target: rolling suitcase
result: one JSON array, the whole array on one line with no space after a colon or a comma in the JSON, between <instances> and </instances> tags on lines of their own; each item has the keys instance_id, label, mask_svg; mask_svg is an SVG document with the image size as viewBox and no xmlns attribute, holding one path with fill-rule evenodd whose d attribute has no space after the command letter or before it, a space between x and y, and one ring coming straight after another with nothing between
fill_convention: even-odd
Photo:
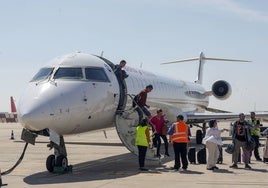
<instances>
[{"instance_id":1,"label":"rolling suitcase","mask_svg":"<svg viewBox=\"0 0 268 188\"><path fill-rule=\"evenodd\" d=\"M197 159L199 164L206 164L206 148L204 148L200 149L197 153Z\"/></svg>"},{"instance_id":2,"label":"rolling suitcase","mask_svg":"<svg viewBox=\"0 0 268 188\"><path fill-rule=\"evenodd\" d=\"M267 136L265 147L263 149L263 161L264 163L268 162L268 138Z\"/></svg>"},{"instance_id":3,"label":"rolling suitcase","mask_svg":"<svg viewBox=\"0 0 268 188\"><path fill-rule=\"evenodd\" d=\"M196 155L195 152L196 154L196 149L194 147L190 147L188 153L188 161L192 164L196 164Z\"/></svg>"},{"instance_id":4,"label":"rolling suitcase","mask_svg":"<svg viewBox=\"0 0 268 188\"><path fill-rule=\"evenodd\" d=\"M203 135L202 130L197 130L196 133L196 144L202 144Z\"/></svg>"}]
</instances>

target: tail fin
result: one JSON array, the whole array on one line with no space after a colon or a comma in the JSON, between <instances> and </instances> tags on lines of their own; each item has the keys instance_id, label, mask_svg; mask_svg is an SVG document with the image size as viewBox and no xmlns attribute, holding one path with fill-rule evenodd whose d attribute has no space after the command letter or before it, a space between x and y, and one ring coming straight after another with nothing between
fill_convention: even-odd
<instances>
[{"instance_id":1,"label":"tail fin","mask_svg":"<svg viewBox=\"0 0 268 188\"><path fill-rule=\"evenodd\" d=\"M195 82L201 84L202 84L203 80L203 68L205 61L206 60L210 60L223 61L227 61L244 62L250 62L252 61L244 60L229 59L213 58L206 58L203 52L201 52L199 57L186 59L175 61L163 63L161 64L170 64L184 62L193 61L198 60L199 62L198 78L197 79Z\"/></svg>"},{"instance_id":2,"label":"tail fin","mask_svg":"<svg viewBox=\"0 0 268 188\"><path fill-rule=\"evenodd\" d=\"M10 99L11 107L11 112L13 113L17 113L16 107L14 101L13 97L11 95Z\"/></svg>"}]
</instances>

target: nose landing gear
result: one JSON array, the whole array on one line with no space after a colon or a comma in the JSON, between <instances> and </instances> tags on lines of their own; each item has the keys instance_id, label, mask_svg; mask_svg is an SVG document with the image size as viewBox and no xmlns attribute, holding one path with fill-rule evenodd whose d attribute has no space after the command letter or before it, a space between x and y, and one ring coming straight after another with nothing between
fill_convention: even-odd
<instances>
[{"instance_id":1,"label":"nose landing gear","mask_svg":"<svg viewBox=\"0 0 268 188\"><path fill-rule=\"evenodd\" d=\"M48 156L46 162L46 167L49 172L57 173L61 173L70 171L72 170L72 166L69 166L68 163L67 154L64 140L62 136L60 136L60 143L59 145L55 143L52 141L47 145L50 149L54 148L54 154Z\"/></svg>"}]
</instances>

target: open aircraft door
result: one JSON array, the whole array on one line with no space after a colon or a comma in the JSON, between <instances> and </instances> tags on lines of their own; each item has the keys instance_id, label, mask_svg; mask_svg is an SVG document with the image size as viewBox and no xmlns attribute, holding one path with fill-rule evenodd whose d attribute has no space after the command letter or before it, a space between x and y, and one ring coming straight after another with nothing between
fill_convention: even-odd
<instances>
[{"instance_id":1,"label":"open aircraft door","mask_svg":"<svg viewBox=\"0 0 268 188\"><path fill-rule=\"evenodd\" d=\"M119 137L126 148L133 153L137 155L138 155L138 150L136 145L135 144L136 132L136 128L138 124L138 114L136 110L137 106L133 109L132 104L133 97L131 96L127 96L127 101L125 109L121 111L118 111L116 115L115 114L115 119L116 129L119 136ZM146 159L154 160L158 160L159 159L155 157L155 149L151 148L148 147L148 149L146 155Z\"/></svg>"}]
</instances>

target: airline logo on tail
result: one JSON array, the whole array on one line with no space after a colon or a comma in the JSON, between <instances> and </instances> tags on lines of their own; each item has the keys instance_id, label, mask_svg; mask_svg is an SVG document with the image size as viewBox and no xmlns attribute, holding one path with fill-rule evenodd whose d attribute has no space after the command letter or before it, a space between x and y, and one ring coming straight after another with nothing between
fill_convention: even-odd
<instances>
[{"instance_id":1,"label":"airline logo on tail","mask_svg":"<svg viewBox=\"0 0 268 188\"><path fill-rule=\"evenodd\" d=\"M10 99L11 109L11 113L6 112L2 112L2 114L0 111L0 122L5 123L13 123L18 122L17 113L16 106L13 98L11 95Z\"/></svg>"},{"instance_id":2,"label":"airline logo on tail","mask_svg":"<svg viewBox=\"0 0 268 188\"><path fill-rule=\"evenodd\" d=\"M16 107L14 101L13 97L11 95L10 99L11 107L11 113L17 113Z\"/></svg>"}]
</instances>

